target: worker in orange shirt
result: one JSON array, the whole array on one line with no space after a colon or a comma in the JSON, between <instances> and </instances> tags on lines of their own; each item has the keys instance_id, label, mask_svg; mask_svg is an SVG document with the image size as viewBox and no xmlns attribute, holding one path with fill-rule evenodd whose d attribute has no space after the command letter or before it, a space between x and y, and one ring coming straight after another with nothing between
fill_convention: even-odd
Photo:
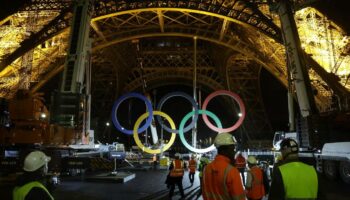
<instances>
[{"instance_id":1,"label":"worker in orange shirt","mask_svg":"<svg viewBox=\"0 0 350 200\"><path fill-rule=\"evenodd\" d=\"M247 172L247 181L245 186L246 186L248 200L261 200L264 196L265 194L263 170L257 166L257 161L255 157L253 156L248 156L247 160L249 169Z\"/></svg>"},{"instance_id":2,"label":"worker in orange shirt","mask_svg":"<svg viewBox=\"0 0 350 200\"><path fill-rule=\"evenodd\" d=\"M227 133L219 133L214 140L214 144L218 151L218 154L213 161L204 168L203 179L203 186L202 195L204 200L214 200L218 199L227 200L231 199L240 200L245 200L245 193L243 187L241 178L239 172L236 167L233 166L235 154L236 140L231 134Z\"/></svg>"},{"instance_id":3,"label":"worker in orange shirt","mask_svg":"<svg viewBox=\"0 0 350 200\"><path fill-rule=\"evenodd\" d=\"M195 158L195 155L192 155L190 160L189 161L189 168L188 166L189 172L189 179L192 187L194 181L195 173L197 169L197 162Z\"/></svg>"},{"instance_id":4,"label":"worker in orange shirt","mask_svg":"<svg viewBox=\"0 0 350 200\"><path fill-rule=\"evenodd\" d=\"M245 176L244 174L246 166L246 160L245 158L239 150L236 155L235 162L235 166L239 171L241 174L242 179L243 181L243 185L245 182Z\"/></svg>"}]
</instances>

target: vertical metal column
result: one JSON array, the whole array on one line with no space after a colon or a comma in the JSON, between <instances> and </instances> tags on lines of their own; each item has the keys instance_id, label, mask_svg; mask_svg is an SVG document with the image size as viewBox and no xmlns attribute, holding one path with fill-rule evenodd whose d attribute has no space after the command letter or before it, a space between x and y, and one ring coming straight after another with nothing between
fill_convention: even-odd
<instances>
[{"instance_id":1,"label":"vertical metal column","mask_svg":"<svg viewBox=\"0 0 350 200\"><path fill-rule=\"evenodd\" d=\"M301 44L292 12L290 0L278 0L277 3L277 11L279 15L281 21L281 25L284 42L289 63L289 69L288 73L290 73L292 82L295 88L299 106L302 116L305 117L317 113L317 111L314 99L309 76L301 48Z\"/></svg>"},{"instance_id":2,"label":"vertical metal column","mask_svg":"<svg viewBox=\"0 0 350 200\"><path fill-rule=\"evenodd\" d=\"M193 78L193 97L196 103L197 103L197 96L196 92L197 84L196 86L197 74L197 38L196 36L192 39L194 39L194 61ZM195 149L197 146L197 124L196 121L192 130L192 145ZM193 114L192 120L194 120L194 116Z\"/></svg>"}]
</instances>

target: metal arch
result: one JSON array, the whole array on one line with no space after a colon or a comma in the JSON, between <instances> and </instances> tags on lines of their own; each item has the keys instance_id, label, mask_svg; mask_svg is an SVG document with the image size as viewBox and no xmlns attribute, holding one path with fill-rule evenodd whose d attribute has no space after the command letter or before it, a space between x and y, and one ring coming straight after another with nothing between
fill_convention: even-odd
<instances>
[{"instance_id":1,"label":"metal arch","mask_svg":"<svg viewBox=\"0 0 350 200\"><path fill-rule=\"evenodd\" d=\"M228 48L239 52L244 54L248 57L254 60L265 67L269 71L273 74L286 86L287 84L285 77L284 78L285 74L281 74L280 72L276 70L278 68L282 66L275 66L275 63L272 63L271 59L252 48L250 45L242 41L238 38L226 36L222 41L215 39L220 37L218 33L208 31L208 29L195 29L185 28L183 33L178 33L182 30L178 27L177 32L173 32L159 33L160 32L153 33L147 33L150 31L145 31L145 29L139 30L134 30L137 35L130 35L130 33L126 34L127 36L123 38L118 38L105 43L103 43L93 48L93 51L101 49L111 45L139 38L158 37L164 37L168 36L177 37L182 37L193 38L193 36L197 36L198 39L208 41ZM124 32L119 34L124 35Z\"/></svg>"},{"instance_id":2,"label":"metal arch","mask_svg":"<svg viewBox=\"0 0 350 200\"><path fill-rule=\"evenodd\" d=\"M35 37L40 38L41 38L41 41L51 37L56 34L61 30L62 30L67 27L67 22L63 23L59 25L53 24L53 28L49 26L44 26L49 30L47 31L42 31L46 34L43 36L39 34L33 34L29 39L22 42L22 44L33 43L34 45L36 40ZM217 11L215 15L215 9L219 7L218 6L224 7L226 6L227 7L228 5L225 4L225 2L221 1L222 4L218 3L212 3L216 5L210 9L214 9L214 10L209 10L210 13L205 12L207 11L199 10L195 10L198 12L207 14L213 13L212 16L217 17L222 17L221 15L224 13ZM34 9L41 9L45 10L45 7L53 2L57 2L59 0L49 0L47 1L43 0L41 1L39 0L34 1L37 3L36 7L31 8ZM177 7L176 9L186 10L190 11L190 12L194 10L193 5L197 5L196 1L198 4L199 0L196 0L189 2L188 6L191 2L191 6L185 7L187 8L183 8L183 4L182 7ZM331 83L333 79L329 79L327 74L325 73L321 73L321 75L322 79L327 80L328 85L330 81ZM275 76L279 77L280 80L283 80L283 77L280 77L277 75L281 73L277 71L280 68L276 68L274 72L272 72ZM342 89L343 87L336 84L336 83L338 83L333 81L335 86L331 88L336 91L338 88ZM12 59L12 58L17 56L21 53L12 53L7 57ZM122 8L124 9L125 13L130 13L136 11L140 11L143 9L139 10L131 10L125 11L126 9ZM22 56L23 54L26 45L23 45L23 47L19 47L22 49L19 51L14 51L17 52L22 52ZM66 19L63 17L59 18L57 19L65 21ZM150 10L155 9L157 8L151 6L151 8L147 8ZM104 2L104 3L108 2L112 4L114 4L110 2L117 2L115 1L110 1L112 0ZM231 3L236 3L240 1L238 1L231 1ZM162 15L162 12L161 12L158 12L158 15ZM163 9L166 10L170 10L172 9L165 8ZM318 73L320 73L319 70L314 70ZM346 89L344 93L348 94L348 90L347 92ZM147 1L153 3L156 1ZM249 12L248 11L243 9L244 10L240 10L245 12L245 11ZM2 63L0 64L0 68L1 70ZM160 25L158 23L158 31ZM138 8L137 6L141 6L139 4L135 7ZM159 11L164 8L161 8L159 8ZM70 5L68 2L66 6ZM54 6L51 8L55 10ZM316 64L318 68L320 66ZM173 2L171 1L166 1L167 2ZM118 15L122 14L124 13L120 13ZM221 39L222 37L223 33L222 35L221 33ZM8 60L6 58L4 61ZM230 5L230 6L234 6L235 5ZM229 19L233 19L231 18L226 18ZM266 68L270 69L271 72L271 68ZM209 2L213 2L215 1L211 1ZM41 6L38 4L42 4ZM104 7L104 9L106 8L108 7ZM164 2L166 2L165 1L161 1ZM64 7L65 6L61 7L64 8ZM227 31L227 29L224 30ZM314 67L314 65L311 66ZM31 9L26 9L29 10ZM219 39L220 41L220 36Z\"/></svg>"},{"instance_id":3,"label":"metal arch","mask_svg":"<svg viewBox=\"0 0 350 200\"><path fill-rule=\"evenodd\" d=\"M276 25L251 3L241 0L222 1L212 0L208 0L204 2L201 0L179 1L170 0L146 1L137 1L129 3L125 1L109 0L98 2L95 5L95 15L93 20L100 20L106 18L131 12L158 11L178 11L182 12L185 11L212 16L229 20L235 23L251 25L278 41L282 41L281 32L278 26Z\"/></svg>"},{"instance_id":4,"label":"metal arch","mask_svg":"<svg viewBox=\"0 0 350 200\"><path fill-rule=\"evenodd\" d=\"M271 73L278 78L280 82L286 86L286 81L284 71L286 71L281 69L282 65L279 65L273 61L273 59L268 56L264 55L252 48L251 44L248 44L242 41L237 37L227 35L220 41L216 38L220 38L219 34L215 32L211 32L207 29L200 30L196 29L191 29L187 28L181 29L177 28L176 31L180 32L182 31L187 33L160 33L156 30L151 30L153 31L157 31L156 35L155 33L143 34L142 33L151 31L146 31L143 29L135 29L126 33L120 32L120 35L125 37L125 35L129 36L125 38L119 37L119 34L113 36L119 39L113 39L109 35L108 39L112 39L112 40L94 47L93 50L96 51L111 45L138 38L152 37L161 36L173 36L188 37L192 38L195 34L200 39L212 42L217 44L231 49L242 53L254 60L258 63L262 65ZM323 103L322 101L318 101L318 103ZM197 35L203 35L202 37ZM133 36L129 35L136 34ZM141 34L143 35L137 35Z\"/></svg>"},{"instance_id":5,"label":"metal arch","mask_svg":"<svg viewBox=\"0 0 350 200\"><path fill-rule=\"evenodd\" d=\"M186 79L191 83L193 79L192 65L191 67L173 68L147 68L143 77L149 85L153 85L155 83L160 86L167 85L173 81L178 83L179 82L174 80L181 80ZM222 80L218 80L218 78L214 73L216 70L211 67L209 68L202 69L201 73L198 73L197 81L202 85L206 85L209 88L213 90L224 89ZM136 90L142 86L142 79L137 76L128 77L133 81L128 82L126 86L124 87L123 91L132 91ZM162 84L157 84L157 82L164 80ZM211 76L208 76L208 71L211 72ZM135 69L133 74L139 69Z\"/></svg>"},{"instance_id":6,"label":"metal arch","mask_svg":"<svg viewBox=\"0 0 350 200\"><path fill-rule=\"evenodd\" d=\"M281 41L281 34L279 28L261 12L257 9L246 6L241 11L236 7L241 3L246 5L246 2L239 0L229 2L223 2L219 3L215 0L209 0L209 2L203 2L199 0L185 1L176 1L171 0L155 1L137 1L130 3L126 3L125 1L107 0L105 1L95 2L95 13L93 21L133 12L155 11L159 13L159 11L188 11L226 19L241 24L247 24L257 28L266 34L278 41ZM42 42L52 37L68 27L69 23L66 14L71 10L72 2L70 1L59 3L59 0L52 0L48 1L42 0L34 0L32 4L24 7L23 10L28 11L53 10L62 10L59 16L58 16L40 31L22 42L21 46L3 60L0 64L0 71L1 71L19 57Z\"/></svg>"},{"instance_id":7,"label":"metal arch","mask_svg":"<svg viewBox=\"0 0 350 200\"><path fill-rule=\"evenodd\" d=\"M286 79L277 71L275 69L282 66L275 66L275 68L270 66L274 66L274 63L272 63L271 58L266 57L257 52L253 49L249 45L242 41L237 37L226 36L220 41L214 38L220 38L219 34L213 32L209 32L208 29L199 30L197 29L190 29L186 28L182 30L187 33L158 33L143 34L148 32L143 29L133 31L135 32L133 36L130 36L130 33L126 34L120 33L125 38L120 38L104 43L100 44L99 46L95 46L93 49L94 52L111 45L116 44L134 39L141 38L151 37L170 36L188 37L191 38L196 35L199 39L211 42L228 48L242 53L251 58L265 67L269 71L277 77L280 81L286 85ZM182 29L177 29L178 32ZM202 34L204 36L198 36ZM124 36L127 35L127 37Z\"/></svg>"}]
</instances>

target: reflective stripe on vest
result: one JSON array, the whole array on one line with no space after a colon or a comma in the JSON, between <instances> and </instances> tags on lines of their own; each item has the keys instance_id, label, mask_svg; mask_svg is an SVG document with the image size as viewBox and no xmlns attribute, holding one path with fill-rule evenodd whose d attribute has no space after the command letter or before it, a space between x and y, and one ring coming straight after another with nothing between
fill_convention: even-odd
<instances>
[{"instance_id":1,"label":"reflective stripe on vest","mask_svg":"<svg viewBox=\"0 0 350 200\"><path fill-rule=\"evenodd\" d=\"M260 199L265 195L265 191L263 183L263 173L264 173L259 167L255 166L251 168L250 172L252 176L252 182L251 187L248 191L246 196L252 199Z\"/></svg>"},{"instance_id":2,"label":"reflective stripe on vest","mask_svg":"<svg viewBox=\"0 0 350 200\"><path fill-rule=\"evenodd\" d=\"M170 177L180 177L184 175L183 162L179 160L174 160L173 163L173 168L170 172Z\"/></svg>"},{"instance_id":3,"label":"reflective stripe on vest","mask_svg":"<svg viewBox=\"0 0 350 200\"><path fill-rule=\"evenodd\" d=\"M225 169L224 174L224 178L222 183L222 187L224 190L224 194L218 194L211 192L201 190L204 192L207 198L211 199L226 200L240 200L245 197L245 195L244 193L240 195L233 195L235 196L230 195L227 189L226 182L228 174L231 170L233 167L232 165L228 164L228 165ZM205 176L203 176L203 184L207 184L205 178ZM203 171L203 174L207 174L206 169L207 171L206 166ZM209 189L212 191L213 191L213 189Z\"/></svg>"},{"instance_id":4,"label":"reflective stripe on vest","mask_svg":"<svg viewBox=\"0 0 350 200\"><path fill-rule=\"evenodd\" d=\"M54 199L49 192L45 187L44 185L37 181L32 181L34 182L30 182L20 187L15 187L13 191L13 200L25 200L25 199L27 195L31 190L32 188L37 187L43 189L48 195L53 200L55 200Z\"/></svg>"},{"instance_id":5,"label":"reflective stripe on vest","mask_svg":"<svg viewBox=\"0 0 350 200\"><path fill-rule=\"evenodd\" d=\"M318 190L318 181L316 172L313 166L308 165L301 162L291 162L283 165L279 166L281 173L284 185L285 193L285 199L316 199Z\"/></svg>"}]
</instances>

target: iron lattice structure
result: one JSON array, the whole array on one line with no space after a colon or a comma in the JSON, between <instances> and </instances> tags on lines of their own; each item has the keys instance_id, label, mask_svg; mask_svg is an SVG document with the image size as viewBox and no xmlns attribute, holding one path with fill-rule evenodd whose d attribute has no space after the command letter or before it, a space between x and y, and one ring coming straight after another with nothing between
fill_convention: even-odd
<instances>
[{"instance_id":1,"label":"iron lattice structure","mask_svg":"<svg viewBox=\"0 0 350 200\"><path fill-rule=\"evenodd\" d=\"M109 110L116 97L125 91L140 90L143 82L137 60L133 40L147 41L151 43L160 43L168 38L197 38L204 45L198 52L198 82L211 90L221 89L238 90L248 104L249 113L248 119L260 119L260 123L251 121L256 131L265 132L271 129L262 103L259 87L259 76L261 68L265 68L287 88L287 73L285 61L285 53L277 16L270 12L265 1L226 0L191 0L187 1L163 0L133 1L105 0L95 1L93 18L91 22L93 43L92 61L93 65L92 90L93 115L97 118L106 114L101 110ZM30 4L24 6L16 13L0 21L0 97L12 98L20 87L35 93L52 78L63 70L68 40L69 24L72 14L72 0L33 0ZM330 47L329 59L328 65L336 65L326 68L319 61L308 37L307 25L313 9L297 11L297 21L303 45L311 48L305 48L312 85L318 91L315 100L321 113L332 109L332 98L335 94L341 97L349 97L349 70L348 37L338 28L339 33L332 32L324 37L332 36L330 44L338 37L344 37L342 45ZM191 60L192 49L148 47L144 46L139 54L146 66L142 73L150 88L181 81L190 84L193 72L193 66ZM295 1L301 8L305 1ZM341 52L337 58L336 53L337 48ZM322 15L317 13L317 19Z\"/></svg>"}]
</instances>

